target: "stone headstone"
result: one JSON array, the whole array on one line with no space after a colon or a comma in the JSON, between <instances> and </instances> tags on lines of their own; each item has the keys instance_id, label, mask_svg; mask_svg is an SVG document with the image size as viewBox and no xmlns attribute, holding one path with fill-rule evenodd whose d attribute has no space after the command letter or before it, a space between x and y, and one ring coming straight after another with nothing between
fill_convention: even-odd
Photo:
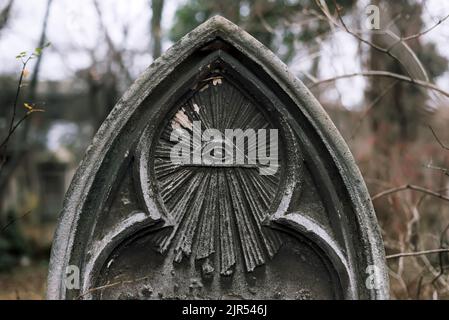
<instances>
[{"instance_id":1,"label":"stone headstone","mask_svg":"<svg viewBox=\"0 0 449 320\"><path fill-rule=\"evenodd\" d=\"M388 299L388 284L382 243L369 195L348 148L324 110L307 89L272 52L240 28L218 15L207 21L184 37L151 65L122 97L97 133L69 188L53 244L48 283L48 299L223 299Z\"/></svg>"},{"instance_id":2,"label":"stone headstone","mask_svg":"<svg viewBox=\"0 0 449 320\"><path fill-rule=\"evenodd\" d=\"M41 202L39 206L40 210L39 215L42 222L56 221L57 219L66 187L66 177L68 169L67 164L56 161L49 160L47 161L38 163L39 191L39 198Z\"/></svg>"}]
</instances>

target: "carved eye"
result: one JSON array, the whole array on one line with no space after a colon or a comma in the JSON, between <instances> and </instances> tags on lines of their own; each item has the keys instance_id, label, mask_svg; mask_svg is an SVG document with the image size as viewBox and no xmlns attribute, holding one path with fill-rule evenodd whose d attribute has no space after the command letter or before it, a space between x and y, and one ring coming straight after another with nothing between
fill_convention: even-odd
<instances>
[{"instance_id":1,"label":"carved eye","mask_svg":"<svg viewBox=\"0 0 449 320\"><path fill-rule=\"evenodd\" d=\"M207 82L177 108L173 117L164 127L157 144L153 160L154 170L160 197L164 205L175 225L171 234L155 241L161 251L167 250L170 244L174 246L175 254L175 261L179 262L183 257L192 255L197 259L207 258L216 252L220 252L220 274L229 275L236 261L236 255L242 255L248 272L266 261L267 257L273 257L281 244L281 236L262 225L270 211L275 210L277 205L276 196L282 187L281 177L284 173L283 159L278 159L282 151L277 149L283 145L278 140L277 131L254 100L247 96L224 76L207 77L212 80ZM185 151L184 162L174 163L172 151L177 145L182 143ZM180 140L173 139L173 130L184 130L185 139ZM267 157L271 153L272 164L259 160L258 154ZM205 138L205 130L213 128L216 132L210 139ZM274 129L276 141L272 141L265 135ZM268 164L275 167L270 174L262 174ZM195 138L195 125L199 131L199 137ZM238 139L231 132L243 134ZM212 81L218 78L220 83Z\"/></svg>"}]
</instances>

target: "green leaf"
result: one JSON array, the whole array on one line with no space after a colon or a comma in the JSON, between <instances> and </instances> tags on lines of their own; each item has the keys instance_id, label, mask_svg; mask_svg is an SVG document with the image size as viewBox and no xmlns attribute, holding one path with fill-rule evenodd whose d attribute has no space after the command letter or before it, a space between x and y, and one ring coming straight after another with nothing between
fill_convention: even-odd
<instances>
[{"instance_id":1,"label":"green leaf","mask_svg":"<svg viewBox=\"0 0 449 320\"><path fill-rule=\"evenodd\" d=\"M24 52L20 52L16 57L17 59L25 57L27 53L26 51L22 51Z\"/></svg>"}]
</instances>

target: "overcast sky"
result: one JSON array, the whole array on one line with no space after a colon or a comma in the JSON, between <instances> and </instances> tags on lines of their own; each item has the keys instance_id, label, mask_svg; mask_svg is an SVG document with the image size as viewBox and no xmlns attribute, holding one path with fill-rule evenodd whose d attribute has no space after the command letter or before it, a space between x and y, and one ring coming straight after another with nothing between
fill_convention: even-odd
<instances>
[{"instance_id":1,"label":"overcast sky","mask_svg":"<svg viewBox=\"0 0 449 320\"><path fill-rule=\"evenodd\" d=\"M86 49L95 49L99 59L107 48L104 38L99 35L100 30L98 19L91 0L53 0L48 27L48 39L52 42L52 46L44 56L41 72L41 79L57 80L69 77L78 69L89 66L92 60ZM149 24L151 13L148 0L99 0L104 17L104 22L117 47L140 52L129 59L131 74L135 77L143 71L152 61L150 50ZM14 3L10 26L0 34L0 73L18 72L20 65L14 57L21 51L33 49L38 42L47 0L21 0ZM336 32L333 37L334 41L323 44L321 59L321 77L325 78L341 74L360 71L360 67L357 63L357 42L349 35L343 32ZM337 87L342 96L342 102L346 107L357 106L363 99L365 80L355 78L338 81ZM449 57L449 22L447 21L425 36L424 41L436 41L441 52ZM429 27L439 17L449 13L449 1L428 0L423 16ZM168 31L173 22L175 9L186 0L165 0L162 24L164 31ZM311 57L299 55L289 67L297 74L309 65ZM449 91L449 73L438 79L438 84ZM129 34L125 43L123 40L123 25L129 25ZM165 40L164 51L172 44ZM0 5L4 6L7 0L0 0Z\"/></svg>"},{"instance_id":2,"label":"overcast sky","mask_svg":"<svg viewBox=\"0 0 449 320\"><path fill-rule=\"evenodd\" d=\"M99 35L100 30L98 18L91 0L54 0L51 9L47 35L48 40L52 42L52 46L43 59L41 78L52 80L59 80L71 75L73 71L90 65L91 61L86 49L96 49L100 57L102 51L107 49L104 38ZM124 48L141 52L132 63L131 72L135 76L151 63L149 28L149 22L151 17L150 0L99 0L104 22L117 48ZM15 55L21 51L32 50L38 42L42 26L42 21L45 11L47 0L21 0L15 2L11 22L6 30L2 32L0 39L0 72L4 73L8 72L17 71L20 66L15 60ZM166 0L163 15L163 25L166 30L170 27L177 5L183 1L175 0ZM127 41L123 42L123 28L125 24L129 26ZM164 50L171 44L165 42ZM5 3L7 0L0 0L0 4ZM96 43L99 39L103 43Z\"/></svg>"}]
</instances>

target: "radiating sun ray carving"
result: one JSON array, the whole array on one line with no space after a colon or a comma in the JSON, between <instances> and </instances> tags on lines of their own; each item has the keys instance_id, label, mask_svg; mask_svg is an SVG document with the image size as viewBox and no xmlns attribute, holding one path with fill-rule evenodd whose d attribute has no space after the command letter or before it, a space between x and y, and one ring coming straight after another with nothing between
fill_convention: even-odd
<instances>
[{"instance_id":1,"label":"radiating sun ray carving","mask_svg":"<svg viewBox=\"0 0 449 320\"><path fill-rule=\"evenodd\" d=\"M170 158L170 151L176 142L169 139L173 129L181 128L192 134L192 122L200 121L203 129L214 128L222 132L226 129L267 129L274 128L264 115L260 108L233 84L225 78L220 77L220 81L211 81L198 91L182 105L178 109L173 117L161 132L155 151L153 165L160 197L174 225L170 234L160 233L156 235L154 240L161 253L173 248L175 261L179 262L185 257L193 256L196 260L217 257L217 267L222 275L231 275L240 256L248 273L263 264L275 255L282 243L280 235L262 224L269 214L271 208L275 207L275 200L280 188L283 165L281 160L279 168L274 175L261 175L258 166L247 166L235 164L228 166L187 165L173 163ZM247 143L247 149L257 148L256 144ZM192 144L192 150L201 146Z\"/></svg>"}]
</instances>

